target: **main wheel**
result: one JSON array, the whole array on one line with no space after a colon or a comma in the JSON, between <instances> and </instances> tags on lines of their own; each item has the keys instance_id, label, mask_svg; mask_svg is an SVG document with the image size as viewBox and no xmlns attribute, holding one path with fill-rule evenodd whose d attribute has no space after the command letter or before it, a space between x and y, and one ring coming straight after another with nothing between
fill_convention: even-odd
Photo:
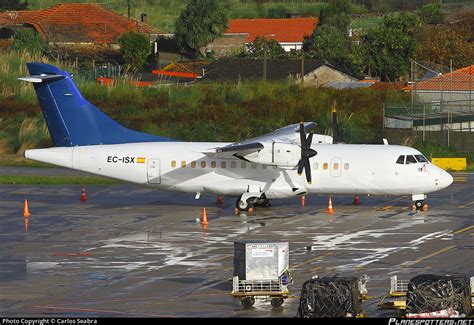
<instances>
[{"instance_id":1,"label":"main wheel","mask_svg":"<svg viewBox=\"0 0 474 325\"><path fill-rule=\"evenodd\" d=\"M241 200L241 197L243 196L239 196L239 197L236 201L236 208L240 211L247 211L254 206L253 201L255 199L251 198L250 198L245 201Z\"/></svg>"},{"instance_id":2,"label":"main wheel","mask_svg":"<svg viewBox=\"0 0 474 325\"><path fill-rule=\"evenodd\" d=\"M247 296L249 297L242 298L241 301L242 307L247 309L248 308L252 307L255 303L255 298L252 296Z\"/></svg>"},{"instance_id":3,"label":"main wheel","mask_svg":"<svg viewBox=\"0 0 474 325\"><path fill-rule=\"evenodd\" d=\"M271 305L276 308L281 306L284 302L284 298L272 298L271 301Z\"/></svg>"}]
</instances>

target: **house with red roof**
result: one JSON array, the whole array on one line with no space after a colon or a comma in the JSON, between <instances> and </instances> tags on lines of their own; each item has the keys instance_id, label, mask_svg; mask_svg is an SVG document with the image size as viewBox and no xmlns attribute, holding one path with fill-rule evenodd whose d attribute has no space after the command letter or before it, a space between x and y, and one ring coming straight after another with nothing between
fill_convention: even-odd
<instances>
[{"instance_id":1,"label":"house with red roof","mask_svg":"<svg viewBox=\"0 0 474 325\"><path fill-rule=\"evenodd\" d=\"M51 45L64 46L88 46L95 45L113 47L118 48L118 40L122 34L128 31L132 31L144 33L150 37L150 41L154 41L162 32L144 22L131 19L113 11L106 9L99 4L87 3L64 3L42 10L25 10L10 12L4 12L0 13L0 37L6 38L12 36L15 30L26 28L32 28L44 39Z\"/></svg>"},{"instance_id":2,"label":"house with red roof","mask_svg":"<svg viewBox=\"0 0 474 325\"><path fill-rule=\"evenodd\" d=\"M429 103L433 106L437 106L442 110L446 110L449 105L450 110L474 110L474 64L448 73L440 74L431 78L414 83L404 89L408 91L413 91L414 96L422 103Z\"/></svg>"},{"instance_id":3,"label":"house with red roof","mask_svg":"<svg viewBox=\"0 0 474 325\"><path fill-rule=\"evenodd\" d=\"M314 29L318 22L318 18L285 18L281 19L230 19L228 28L222 37L209 44L204 51L213 51L215 56L220 57L230 55L245 49L246 45L252 42L258 37L276 40L287 52L300 50L303 45L304 37L309 36L313 33Z\"/></svg>"}]
</instances>

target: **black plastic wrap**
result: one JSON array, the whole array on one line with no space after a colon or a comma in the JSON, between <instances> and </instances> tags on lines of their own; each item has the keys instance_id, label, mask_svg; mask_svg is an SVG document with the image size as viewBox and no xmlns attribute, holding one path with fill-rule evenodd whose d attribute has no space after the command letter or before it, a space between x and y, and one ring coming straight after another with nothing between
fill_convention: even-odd
<instances>
[{"instance_id":1,"label":"black plastic wrap","mask_svg":"<svg viewBox=\"0 0 474 325\"><path fill-rule=\"evenodd\" d=\"M411 279L408 285L406 304L406 312L412 314L429 313L448 309L458 311L460 314L469 315L472 309L471 305L470 286L468 278L462 275L445 276L441 275L426 274L417 276Z\"/></svg>"},{"instance_id":2,"label":"black plastic wrap","mask_svg":"<svg viewBox=\"0 0 474 325\"><path fill-rule=\"evenodd\" d=\"M358 280L356 277L325 277L323 278L318 278L307 281L303 284L301 292L300 302L298 310L297 317L306 318L333 317L354 317L362 311L359 299Z\"/></svg>"}]
</instances>

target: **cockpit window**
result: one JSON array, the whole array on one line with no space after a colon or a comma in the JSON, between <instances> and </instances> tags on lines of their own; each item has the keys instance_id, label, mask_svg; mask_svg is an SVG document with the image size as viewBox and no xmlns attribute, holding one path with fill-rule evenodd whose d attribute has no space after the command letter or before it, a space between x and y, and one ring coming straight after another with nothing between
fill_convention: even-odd
<instances>
[{"instance_id":1,"label":"cockpit window","mask_svg":"<svg viewBox=\"0 0 474 325\"><path fill-rule=\"evenodd\" d=\"M413 155L407 155L406 158L406 164L418 163L417 162L417 161Z\"/></svg>"},{"instance_id":2,"label":"cockpit window","mask_svg":"<svg viewBox=\"0 0 474 325\"><path fill-rule=\"evenodd\" d=\"M402 155L400 156L399 156L396 162L398 164L404 164L405 156L406 155Z\"/></svg>"},{"instance_id":3,"label":"cockpit window","mask_svg":"<svg viewBox=\"0 0 474 325\"><path fill-rule=\"evenodd\" d=\"M429 162L426 157L425 157L422 155L415 155L415 157L419 163L427 163Z\"/></svg>"}]
</instances>

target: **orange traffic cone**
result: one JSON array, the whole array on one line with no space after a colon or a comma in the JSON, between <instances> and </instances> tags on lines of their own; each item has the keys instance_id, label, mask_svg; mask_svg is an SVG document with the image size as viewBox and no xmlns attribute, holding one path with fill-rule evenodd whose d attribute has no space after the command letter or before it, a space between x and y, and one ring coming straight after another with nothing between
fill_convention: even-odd
<instances>
[{"instance_id":1,"label":"orange traffic cone","mask_svg":"<svg viewBox=\"0 0 474 325\"><path fill-rule=\"evenodd\" d=\"M87 193L86 195L85 186L84 188L83 186L81 195L80 199L83 204L86 200L87 202Z\"/></svg>"},{"instance_id":2,"label":"orange traffic cone","mask_svg":"<svg viewBox=\"0 0 474 325\"><path fill-rule=\"evenodd\" d=\"M224 203L223 202L222 197L218 195L216 199L216 204L220 205Z\"/></svg>"},{"instance_id":3,"label":"orange traffic cone","mask_svg":"<svg viewBox=\"0 0 474 325\"><path fill-rule=\"evenodd\" d=\"M359 196L355 196L354 198L353 205L360 205L361 201L360 203L360 198Z\"/></svg>"},{"instance_id":4,"label":"orange traffic cone","mask_svg":"<svg viewBox=\"0 0 474 325\"><path fill-rule=\"evenodd\" d=\"M204 226L204 225L208 225L209 224L207 216L206 210L207 209L203 208L203 212L201 224Z\"/></svg>"},{"instance_id":5,"label":"orange traffic cone","mask_svg":"<svg viewBox=\"0 0 474 325\"><path fill-rule=\"evenodd\" d=\"M333 209L331 196L330 196L328 201L328 205L327 212L328 214L332 214L334 213L334 209Z\"/></svg>"},{"instance_id":6,"label":"orange traffic cone","mask_svg":"<svg viewBox=\"0 0 474 325\"><path fill-rule=\"evenodd\" d=\"M31 215L30 211L29 213L28 202L26 198L24 200L24 210L23 215L25 219L29 217Z\"/></svg>"},{"instance_id":7,"label":"orange traffic cone","mask_svg":"<svg viewBox=\"0 0 474 325\"><path fill-rule=\"evenodd\" d=\"M305 205L305 196L303 196L305 195L301 196L301 207L304 207Z\"/></svg>"}]
</instances>

